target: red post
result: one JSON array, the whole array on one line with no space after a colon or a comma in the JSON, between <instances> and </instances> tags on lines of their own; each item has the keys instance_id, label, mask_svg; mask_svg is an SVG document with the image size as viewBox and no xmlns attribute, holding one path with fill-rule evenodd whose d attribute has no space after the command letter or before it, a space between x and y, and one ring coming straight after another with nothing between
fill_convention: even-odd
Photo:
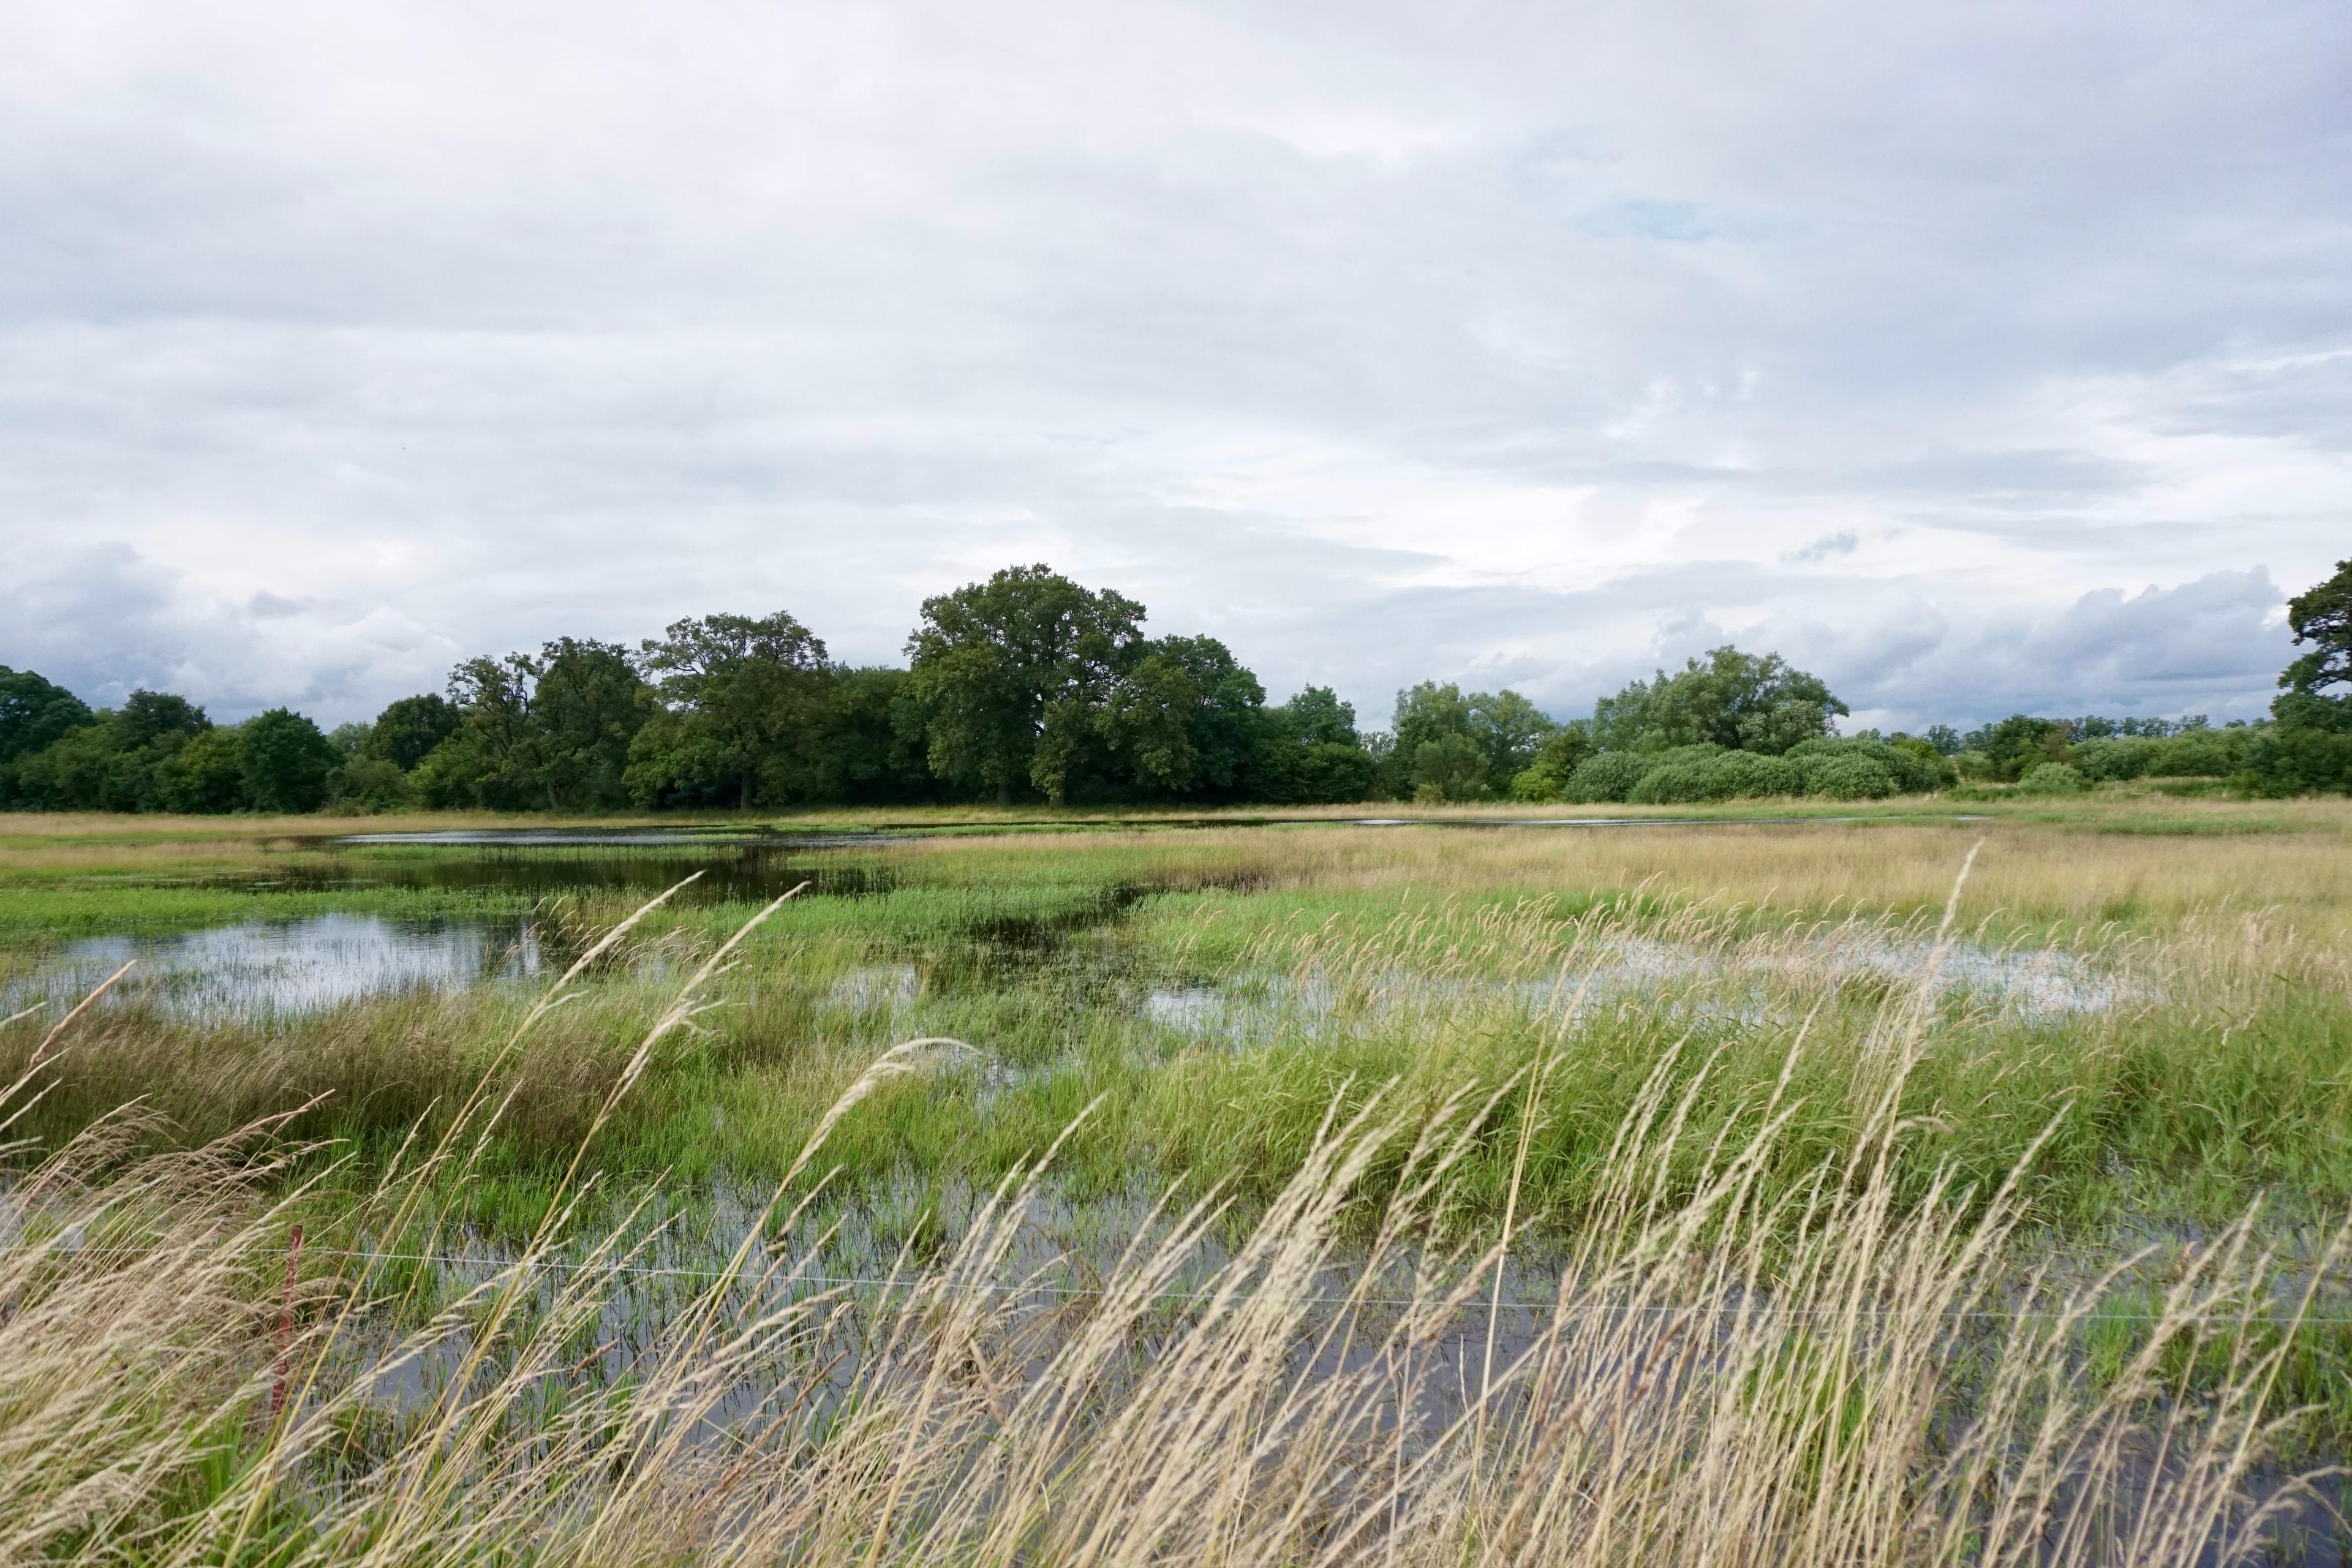
<instances>
[{"instance_id":1,"label":"red post","mask_svg":"<svg viewBox=\"0 0 2352 1568\"><path fill-rule=\"evenodd\" d=\"M292 1227L288 1255L274 1384L269 1410L270 1419L274 1426L282 1409L289 1374L294 1321L293 1297L299 1255L303 1241L303 1226L298 1223Z\"/></svg>"}]
</instances>

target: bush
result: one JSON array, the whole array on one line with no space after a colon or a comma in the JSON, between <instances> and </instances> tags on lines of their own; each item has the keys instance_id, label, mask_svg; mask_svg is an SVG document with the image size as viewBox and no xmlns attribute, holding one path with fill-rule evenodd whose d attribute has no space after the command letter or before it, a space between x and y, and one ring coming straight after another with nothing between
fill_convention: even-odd
<instances>
[{"instance_id":1,"label":"bush","mask_svg":"<svg viewBox=\"0 0 2352 1568\"><path fill-rule=\"evenodd\" d=\"M1769 756L1745 752L1731 752L1715 759L1709 770L1704 797L1711 801L1801 794L1803 786L1802 764L1784 756Z\"/></svg>"},{"instance_id":2,"label":"bush","mask_svg":"<svg viewBox=\"0 0 2352 1568\"><path fill-rule=\"evenodd\" d=\"M1376 783L1377 761L1360 746L1335 742L1323 742L1306 748L1296 773L1299 800L1315 803L1357 803L1370 797Z\"/></svg>"},{"instance_id":3,"label":"bush","mask_svg":"<svg viewBox=\"0 0 2352 1568\"><path fill-rule=\"evenodd\" d=\"M1569 778L1561 798L1578 804L1624 802L1633 788L1654 765L1652 759L1624 752L1602 752L1580 763Z\"/></svg>"},{"instance_id":4,"label":"bush","mask_svg":"<svg viewBox=\"0 0 2352 1568\"><path fill-rule=\"evenodd\" d=\"M1925 793L1949 786L1957 779L1954 766L1925 742L1906 738L1892 743L1869 735L1850 738L1824 737L1802 742L1788 753L1806 770L1808 794L1829 793L1810 782L1821 763L1832 758L1868 763L1885 773L1890 782L1887 793ZM1860 781L1869 776L1864 770L1842 770L1827 776ZM1839 798L1874 798L1878 796L1845 795Z\"/></svg>"},{"instance_id":5,"label":"bush","mask_svg":"<svg viewBox=\"0 0 2352 1568\"><path fill-rule=\"evenodd\" d=\"M1896 780L1885 763L1868 756L1848 752L1809 756L1801 760L1806 794L1832 799L1849 800L1885 798L1895 793Z\"/></svg>"},{"instance_id":6,"label":"bush","mask_svg":"<svg viewBox=\"0 0 2352 1568\"><path fill-rule=\"evenodd\" d=\"M2084 774L2070 764L2053 762L2037 763L2026 771L2017 786L2020 793L2043 795L2079 793L2086 786Z\"/></svg>"},{"instance_id":7,"label":"bush","mask_svg":"<svg viewBox=\"0 0 2352 1568\"><path fill-rule=\"evenodd\" d=\"M2278 796L2316 792L2352 793L2352 735L2315 729L2279 728L2261 733L2245 750L2246 769L2232 777L2232 783L2245 793Z\"/></svg>"},{"instance_id":8,"label":"bush","mask_svg":"<svg viewBox=\"0 0 2352 1568\"><path fill-rule=\"evenodd\" d=\"M2197 731L2154 743L2146 773L2151 777L2223 777L2235 771L2226 733L2219 731Z\"/></svg>"},{"instance_id":9,"label":"bush","mask_svg":"<svg viewBox=\"0 0 2352 1568\"><path fill-rule=\"evenodd\" d=\"M1545 761L1539 760L1512 777L1510 792L1513 800L1524 803L1540 803L1559 799L1566 784Z\"/></svg>"},{"instance_id":10,"label":"bush","mask_svg":"<svg viewBox=\"0 0 2352 1568\"><path fill-rule=\"evenodd\" d=\"M404 809L415 804L416 796L406 773L386 757L364 755L352 759L329 777L328 805L338 810L382 814Z\"/></svg>"},{"instance_id":11,"label":"bush","mask_svg":"<svg viewBox=\"0 0 2352 1568\"><path fill-rule=\"evenodd\" d=\"M1714 770L1706 763L1684 763L1652 768L1639 779L1625 797L1632 803L1647 805L1692 803L1707 798L1706 793Z\"/></svg>"},{"instance_id":12,"label":"bush","mask_svg":"<svg viewBox=\"0 0 2352 1568\"><path fill-rule=\"evenodd\" d=\"M2160 742L2139 738L2110 737L2085 741L2073 747L2073 764L2086 780L2095 783L2139 778L2148 772Z\"/></svg>"}]
</instances>

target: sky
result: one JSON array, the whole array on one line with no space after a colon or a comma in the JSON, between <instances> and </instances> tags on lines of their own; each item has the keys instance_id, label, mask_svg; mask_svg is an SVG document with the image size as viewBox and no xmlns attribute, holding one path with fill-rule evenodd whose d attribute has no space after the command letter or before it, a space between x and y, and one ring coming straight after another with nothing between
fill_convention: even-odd
<instances>
[{"instance_id":1,"label":"sky","mask_svg":"<svg viewBox=\"0 0 2352 1568\"><path fill-rule=\"evenodd\" d=\"M2338 1L1864 3L967 4L354 0L329 6L84 1L0 8L0 658L108 703L140 685L184 691L226 720L286 703L332 724L441 682L456 659L569 635L634 642L689 614L790 610L848 663L896 661L925 596L1032 561L1145 602L1151 630L1220 637L1280 697L1329 683L1374 722L1419 679L1517 689L1564 719L1631 678L1725 642L1782 652L1885 728L2040 712L2258 717L2290 652L2284 602L2352 554L2352 15Z\"/></svg>"}]
</instances>

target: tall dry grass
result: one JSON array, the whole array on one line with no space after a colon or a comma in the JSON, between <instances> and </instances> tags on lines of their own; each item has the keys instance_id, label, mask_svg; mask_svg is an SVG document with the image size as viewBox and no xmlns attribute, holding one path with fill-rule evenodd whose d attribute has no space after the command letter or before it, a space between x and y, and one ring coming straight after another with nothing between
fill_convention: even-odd
<instances>
[{"instance_id":1,"label":"tall dry grass","mask_svg":"<svg viewBox=\"0 0 2352 1568\"><path fill-rule=\"evenodd\" d=\"M7 1192L0 1264L0 1558L83 1563L2193 1563L2248 1557L2294 1494L2254 1501L2254 1480L2288 1419L2273 1393L2296 1324L2342 1248L2301 1262L2306 1288L2271 1333L2276 1267L2241 1224L2180 1264L2123 1363L2095 1377L2078 1334L2105 1293L2018 1273L2019 1189L1963 1192L1948 1168L1898 1181L1916 1152L1897 1106L1934 1009L1895 997L1876 1036L1881 1065L1863 1136L1796 1183L1767 1179L1795 1112L1786 1073L1740 1138L1691 1141L1696 1080L1658 1068L1610 1149L1602 1187L1540 1306L1504 1293L1514 1209L1473 1243L1447 1244L1454 1178L1505 1106L1516 1107L1520 1163L1554 1084L1549 1056L1483 1096L1465 1088L1409 1118L1381 1097L1324 1127L1294 1176L1228 1249L1218 1196L1167 1201L1092 1287L1074 1296L1016 1267L1052 1153L1010 1176L951 1248L877 1283L833 1281L809 1217L831 1130L877 1087L923 1069L932 1041L884 1055L826 1115L739 1247L624 1352L612 1340L611 1306L642 1260L643 1232L626 1225L583 1247L571 1237L588 1185L576 1160L533 1237L496 1265L444 1289L365 1244L391 1237L429 1257L455 1247L438 1204L508 1107L495 1069L432 1145L407 1150L295 1287L286 1271L286 1225L316 1194L275 1190L271 1126L190 1156L135 1158L129 1115L33 1163ZM616 1106L729 959L708 961L614 1079L604 1108ZM1402 1175L1369 1200L1366 1173L1400 1157Z\"/></svg>"}]
</instances>

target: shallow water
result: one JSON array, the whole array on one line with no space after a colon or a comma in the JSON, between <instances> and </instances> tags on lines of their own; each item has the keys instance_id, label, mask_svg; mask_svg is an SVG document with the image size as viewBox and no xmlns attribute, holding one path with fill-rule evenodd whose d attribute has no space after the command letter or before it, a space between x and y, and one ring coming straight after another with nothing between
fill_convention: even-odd
<instances>
[{"instance_id":1,"label":"shallow water","mask_svg":"<svg viewBox=\"0 0 2352 1568\"><path fill-rule=\"evenodd\" d=\"M1456 1008L1481 1001L1521 1005L1539 1014L1641 994L1671 993L1674 1005L1696 1014L1750 1025L1780 1019L1788 988L1881 982L1897 993L1920 988L2027 1023L2099 1013L2147 997L2144 986L2063 951L1991 949L1957 942L1940 951L1924 940L1847 932L1802 947L1721 952L1643 937L1617 937L1586 946L1560 974L1538 981L1434 976L1400 968L1342 994L1329 981L1316 974L1259 973L1150 985L1136 1007L1142 1020L1194 1040L1244 1049L1274 1041L1289 1029L1349 1020L1391 1021L1416 1007Z\"/></svg>"},{"instance_id":2,"label":"shallow water","mask_svg":"<svg viewBox=\"0 0 2352 1568\"><path fill-rule=\"evenodd\" d=\"M257 921L165 936L95 938L69 943L58 957L0 994L0 1012L71 1005L128 962L135 965L108 995L109 1004L141 1005L179 1019L263 1018L303 1013L367 997L416 991L452 992L488 982L528 980L550 967L552 954L533 923L519 919L403 921L368 914L325 914L288 920Z\"/></svg>"}]
</instances>

